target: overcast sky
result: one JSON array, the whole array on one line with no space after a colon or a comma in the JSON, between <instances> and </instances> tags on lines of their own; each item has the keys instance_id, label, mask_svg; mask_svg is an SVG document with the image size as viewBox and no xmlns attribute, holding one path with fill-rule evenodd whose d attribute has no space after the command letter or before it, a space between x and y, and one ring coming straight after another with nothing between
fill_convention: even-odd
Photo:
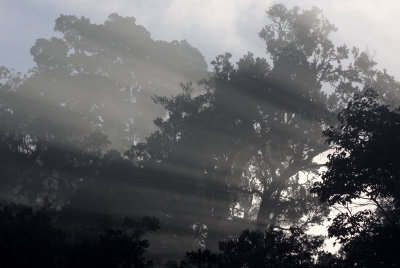
<instances>
[{"instance_id":1,"label":"overcast sky","mask_svg":"<svg viewBox=\"0 0 400 268\"><path fill-rule=\"evenodd\" d=\"M209 62L218 54L229 51L237 58L250 50L259 56L263 56L265 48L264 44L258 37L258 33L266 22L265 10L273 3L283 3L290 7L297 5L303 8L309 8L315 6L322 8L325 16L338 27L338 32L332 37L339 43L344 43L372 51L381 68L385 68L399 80L400 76L400 68L398 50L400 42L400 25L399 21L400 7L400 0L286 0L282 1L264 0L98 0L0 0L0 64L24 72L33 65L29 50L37 38L43 37L48 38L54 35L53 29L55 20L60 14L69 14L88 17L94 23L103 23L109 14L116 12L122 15L136 17L137 23L146 27L154 38L168 41L185 39L200 50Z\"/></svg>"}]
</instances>

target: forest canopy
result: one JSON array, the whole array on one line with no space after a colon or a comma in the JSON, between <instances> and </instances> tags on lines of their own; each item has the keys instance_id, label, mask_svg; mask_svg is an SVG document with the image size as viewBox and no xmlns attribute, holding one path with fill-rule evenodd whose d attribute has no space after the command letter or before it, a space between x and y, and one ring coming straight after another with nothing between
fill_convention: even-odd
<instances>
[{"instance_id":1,"label":"forest canopy","mask_svg":"<svg viewBox=\"0 0 400 268\"><path fill-rule=\"evenodd\" d=\"M209 68L201 52L187 41L155 41L143 26L136 24L135 18L111 14L103 24L92 23L88 18L61 14L55 22L56 37L37 39L30 51L36 65L26 74L17 73L6 67L0 67L0 168L1 180L0 235L1 267L65 267L398 267L400 182L398 149L400 145L400 83L385 70L380 70L369 52L335 43L331 36L337 29L317 7L308 10L276 4L267 9L267 23L258 33L266 48L264 58L249 52L233 62L231 53L216 55ZM323 241L328 238L312 230L321 225L328 226L328 236L340 244L340 251L330 253Z\"/></svg>"}]
</instances>

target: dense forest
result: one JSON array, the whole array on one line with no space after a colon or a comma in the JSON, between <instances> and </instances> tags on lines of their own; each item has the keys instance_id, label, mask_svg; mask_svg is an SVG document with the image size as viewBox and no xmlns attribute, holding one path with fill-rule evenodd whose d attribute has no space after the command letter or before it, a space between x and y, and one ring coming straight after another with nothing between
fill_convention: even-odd
<instances>
[{"instance_id":1,"label":"dense forest","mask_svg":"<svg viewBox=\"0 0 400 268\"><path fill-rule=\"evenodd\" d=\"M275 4L266 11L268 22L258 34L265 43L265 58L255 57L250 51L234 63L230 53L219 55L208 65L200 51L186 41L167 42L153 39L148 31L133 18L112 14L101 24L92 23L88 18L62 14L55 22L56 37L37 39L30 51L36 65L25 75L0 66L0 266L5 268L24 267L273 267L400 267L400 120L400 83L385 70L380 70L370 52L335 44L331 36L338 29L323 16L321 9L286 8L283 4ZM327 225L327 234L317 233L316 228ZM326 242L334 240L335 248Z\"/></svg>"}]
</instances>

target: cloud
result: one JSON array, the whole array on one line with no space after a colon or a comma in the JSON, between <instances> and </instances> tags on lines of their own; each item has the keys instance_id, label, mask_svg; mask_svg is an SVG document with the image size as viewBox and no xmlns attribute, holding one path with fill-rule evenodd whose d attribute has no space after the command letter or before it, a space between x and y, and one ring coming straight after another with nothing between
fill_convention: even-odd
<instances>
[{"instance_id":1,"label":"cloud","mask_svg":"<svg viewBox=\"0 0 400 268\"><path fill-rule=\"evenodd\" d=\"M10 33L16 27L21 31L20 40L9 41L7 47L8 51L3 53L4 45L0 44L0 58L7 58L7 62L11 61L12 57L6 56L11 54L20 57L24 56L29 62L29 48L34 42L32 33L41 33L48 32L47 36L51 34L55 18L61 13L87 17L97 23L102 23L110 13L116 12L124 16L135 16L138 23L146 27L154 38L169 41L186 39L203 53L208 61L212 60L216 55L229 51L237 58L249 51L253 52L258 56L262 56L265 50L265 46L262 40L258 37L258 33L267 22L265 11L270 4L277 3L283 3L288 6L298 5L305 9L315 6L321 7L325 16L340 29L334 36L338 43L344 43L364 49L368 47L372 51L376 50L376 59L382 67L387 67L390 72L400 79L400 69L397 62L398 45L400 41L400 30L397 17L400 12L400 2L396 0L337 0L333 1L309 0L287 0L283 1L261 0L110 0L30 0L20 1L4 0L5 6L0 14L4 17L0 22L8 27L0 28L0 33L5 40L9 37L16 38L15 34ZM24 19L30 32L25 34L21 29ZM21 39L30 36L29 43ZM13 10L12 15L8 15L9 10ZM20 51L25 44L25 52ZM12 45L19 43L19 48ZM36 26L35 32L30 30ZM36 35L36 39L44 35ZM35 6L41 7L31 9Z\"/></svg>"}]
</instances>

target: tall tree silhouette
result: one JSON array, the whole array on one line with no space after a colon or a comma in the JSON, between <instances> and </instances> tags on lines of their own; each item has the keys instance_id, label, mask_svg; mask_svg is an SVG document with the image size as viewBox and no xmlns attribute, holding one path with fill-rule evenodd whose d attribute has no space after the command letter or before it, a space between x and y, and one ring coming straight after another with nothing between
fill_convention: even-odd
<instances>
[{"instance_id":1,"label":"tall tree silhouette","mask_svg":"<svg viewBox=\"0 0 400 268\"><path fill-rule=\"evenodd\" d=\"M56 105L61 105L83 114L87 114L91 118L89 127L105 132L116 149L124 151L135 142L147 136L153 129L152 120L156 117L166 113L151 101L153 94L168 95L175 93L172 89L176 87L180 82L191 81L196 81L204 77L207 72L207 65L201 53L186 41L174 41L169 43L164 41L156 41L151 38L149 32L142 26L136 24L135 17L122 17L116 14L111 14L104 24L92 24L88 18L63 15L57 18L54 30L61 34L61 38L38 39L30 51L36 64L30 78L26 81L25 86L33 98L41 96L51 101Z\"/></svg>"},{"instance_id":2,"label":"tall tree silhouette","mask_svg":"<svg viewBox=\"0 0 400 268\"><path fill-rule=\"evenodd\" d=\"M346 208L336 215L329 229L329 235L337 238L344 246L343 250L346 255L346 260L351 267L356 264L360 267L395 267L399 265L400 261L396 252L399 239L399 209L400 187L398 166L400 160L398 156L400 128L400 109L383 104L375 91L368 89L364 94L356 95L344 110L338 116L340 122L338 126L327 129L324 133L328 143L333 145L333 152L328 156L327 171L323 173L321 182L317 182L312 190L320 196L322 201L326 202L330 205L342 205ZM356 206L361 202L365 207Z\"/></svg>"},{"instance_id":3,"label":"tall tree silhouette","mask_svg":"<svg viewBox=\"0 0 400 268\"><path fill-rule=\"evenodd\" d=\"M7 161L2 165L5 169L3 180L7 194L22 199L21 192L26 197L29 193L31 200L56 199L62 194L74 192L79 185L93 177L99 160L108 148L114 148L122 152L135 142L149 134L153 128L152 119L165 113L162 108L154 104L150 98L155 94L171 94L180 81L198 80L207 74L207 66L202 55L186 41L163 42L153 40L147 30L136 23L134 18L111 14L104 24L97 25L82 17L61 15L56 21L54 30L61 34L60 38L38 39L31 50L36 66L25 76L18 77L4 67L1 71L1 92L2 138L4 149L2 156Z\"/></svg>"},{"instance_id":4,"label":"tall tree silhouette","mask_svg":"<svg viewBox=\"0 0 400 268\"><path fill-rule=\"evenodd\" d=\"M214 75L204 82L206 93L198 95L193 94L194 89L189 85L183 86L184 93L173 98L160 97L155 99L169 111L169 118L155 121L160 130L156 132L144 143L132 148L128 154L140 165L154 165L169 169L174 169L188 178L185 184L192 184L191 196L197 194L198 207L193 213L198 222L207 226L208 239L216 241L218 234L228 231L235 216L234 209L243 210L245 205L234 203L235 199L247 204L247 210L254 205L249 199L260 199L260 204L256 217L259 228L296 224L300 227L321 220L324 210L318 204L318 200L307 193L310 183L301 181L299 172L308 171L315 167L312 158L327 149L323 142L321 134L322 128L332 117L330 111L337 108L321 89L325 82L340 87L339 77L345 75L340 61L348 57L348 50L345 46L335 47L329 38L329 34L335 30L334 26L321 16L321 10L300 11L297 7L289 11L282 5L273 5L268 12L270 23L259 34L267 43L267 52L273 62L272 66L264 59L253 57L251 53L240 59L236 67L229 62L230 54L219 55L214 62ZM257 182L249 189L241 189L252 176ZM229 224L223 225L229 219Z\"/></svg>"},{"instance_id":5,"label":"tall tree silhouette","mask_svg":"<svg viewBox=\"0 0 400 268\"><path fill-rule=\"evenodd\" d=\"M178 82L202 79L207 73L207 66L202 55L186 41L154 41L144 27L137 25L134 18L125 18L113 13L104 24L97 25L82 17L70 16L60 16L56 21L55 30L61 34L60 38L38 39L30 51L36 64L28 75L19 77L6 68L1 68L1 88L0 113L2 121L1 130L1 196L13 201L39 205L49 202L57 209L63 208L64 225L78 229L86 224L95 233L103 223L96 224L98 214L127 215L135 216L156 215L171 205L164 196L155 192L169 191L161 175L149 170L138 170L119 155L135 142L149 134L153 128L152 118L166 114L162 107L154 104L151 98L154 94L173 94ZM111 147L119 151L106 152Z\"/></svg>"}]
</instances>

